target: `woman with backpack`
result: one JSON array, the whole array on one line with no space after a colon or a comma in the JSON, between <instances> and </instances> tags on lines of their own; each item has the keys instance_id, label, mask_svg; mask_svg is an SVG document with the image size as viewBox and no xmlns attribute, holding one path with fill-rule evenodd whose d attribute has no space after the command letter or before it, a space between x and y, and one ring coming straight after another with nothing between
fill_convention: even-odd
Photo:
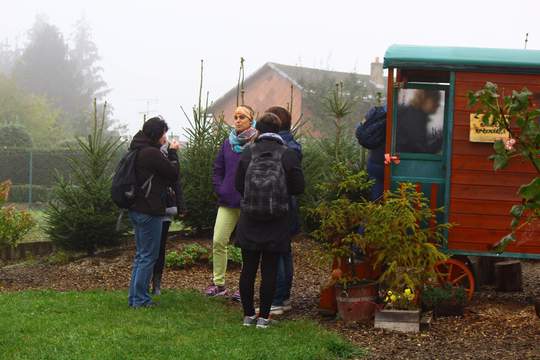
<instances>
[{"instance_id":1,"label":"woman with backpack","mask_svg":"<svg viewBox=\"0 0 540 360\"><path fill-rule=\"evenodd\" d=\"M236 233L235 244L241 248L243 262L239 285L244 315L244 326L255 325L259 328L267 328L270 323L269 317L276 286L276 279L279 256L291 252L291 238L289 214L289 200L291 195L300 195L304 189L304 179L299 158L293 149L287 147L279 134L281 123L279 117L271 113L266 113L257 121L256 128L259 132L257 140L242 153L236 176L236 188L242 196L241 211ZM257 318L254 306L254 285L259 263L261 268L260 311Z\"/></svg>"},{"instance_id":2,"label":"woman with backpack","mask_svg":"<svg viewBox=\"0 0 540 360\"><path fill-rule=\"evenodd\" d=\"M135 166L136 181L135 202L129 211L129 216L134 227L136 246L136 254L134 259L128 299L129 306L134 308L151 307L155 305L150 296L148 290L155 263L159 253L162 230L162 222L166 212L166 195L167 187L178 180L179 170L177 151L179 145L175 140L170 144L166 157L161 153L160 148L168 130L168 124L160 117L154 117L145 122L142 130L135 135L130 145L130 151L137 151Z\"/></svg>"},{"instance_id":3,"label":"woman with backpack","mask_svg":"<svg viewBox=\"0 0 540 360\"><path fill-rule=\"evenodd\" d=\"M218 197L218 211L214 227L213 242L213 281L207 288L205 292L207 296L226 296L225 277L227 266L227 248L231 235L237 224L240 214L240 195L234 186L235 176L242 151L249 144L253 141L257 133L253 126L255 113L252 108L246 105L241 105L234 111L234 126L228 138L223 143L214 163L213 176L212 180L215 191ZM239 294L233 296L238 298Z\"/></svg>"}]
</instances>

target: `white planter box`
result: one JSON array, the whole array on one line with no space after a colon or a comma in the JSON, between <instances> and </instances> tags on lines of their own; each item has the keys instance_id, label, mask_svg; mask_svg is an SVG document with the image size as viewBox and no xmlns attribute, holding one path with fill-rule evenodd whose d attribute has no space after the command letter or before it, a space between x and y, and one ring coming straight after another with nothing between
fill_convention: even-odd
<instances>
[{"instance_id":1,"label":"white planter box","mask_svg":"<svg viewBox=\"0 0 540 360\"><path fill-rule=\"evenodd\" d=\"M420 329L420 310L382 310L375 313L375 328L380 328L395 331L417 333Z\"/></svg>"}]
</instances>

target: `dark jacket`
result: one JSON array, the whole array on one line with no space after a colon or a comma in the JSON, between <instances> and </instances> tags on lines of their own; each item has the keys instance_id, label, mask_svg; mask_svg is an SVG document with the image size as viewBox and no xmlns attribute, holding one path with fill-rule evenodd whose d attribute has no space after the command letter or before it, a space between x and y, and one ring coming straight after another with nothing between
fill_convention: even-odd
<instances>
[{"instance_id":1,"label":"dark jacket","mask_svg":"<svg viewBox=\"0 0 540 360\"><path fill-rule=\"evenodd\" d=\"M290 230L292 237L300 232L300 226L299 207L298 202L295 196L291 196L289 201L290 211ZM295 151L301 161L303 157L301 144L297 142L294 138L293 134L289 131L280 131L279 134L282 138L287 146L289 148Z\"/></svg>"},{"instance_id":2,"label":"dark jacket","mask_svg":"<svg viewBox=\"0 0 540 360\"><path fill-rule=\"evenodd\" d=\"M139 187L134 205L131 210L150 215L161 216L165 215L167 196L166 190L168 186L178 181L179 169L177 152L174 150L168 150L168 159L161 153L159 144L153 142L140 130L134 137L130 145L130 150L138 149L135 169L136 171L137 184ZM151 183L150 191L147 198L144 191L140 189L144 182L152 176L154 174Z\"/></svg>"},{"instance_id":3,"label":"dark jacket","mask_svg":"<svg viewBox=\"0 0 540 360\"><path fill-rule=\"evenodd\" d=\"M223 143L214 163L212 180L214 188L214 190L218 197L218 205L233 208L240 208L240 203L241 197L235 187L235 176L240 158L241 154L234 152L228 139Z\"/></svg>"},{"instance_id":4,"label":"dark jacket","mask_svg":"<svg viewBox=\"0 0 540 360\"><path fill-rule=\"evenodd\" d=\"M280 253L286 253L290 251L290 217L287 215L277 219L266 221L258 221L251 218L241 211L239 220L236 231L235 244L242 249L264 251ZM288 191L289 195L298 195L304 192L304 178L299 157L294 150L288 148L284 153L282 157L282 162L285 173ZM236 175L236 188L240 194L244 194L245 177L251 158L251 149L247 147L242 154ZM276 139L259 139L255 142L255 146L260 146L263 151L277 151L282 145Z\"/></svg>"},{"instance_id":5,"label":"dark jacket","mask_svg":"<svg viewBox=\"0 0 540 360\"><path fill-rule=\"evenodd\" d=\"M431 120L428 114L417 108L410 106L399 106L397 114L396 145L396 152L431 153L436 153L440 151L442 146L442 136L437 134L430 134L428 131L428 124Z\"/></svg>"},{"instance_id":6,"label":"dark jacket","mask_svg":"<svg viewBox=\"0 0 540 360\"><path fill-rule=\"evenodd\" d=\"M294 138L293 134L289 131L280 131L279 134L284 141L288 148L293 149L298 156L301 161L303 156L302 153L302 148L301 144L297 142Z\"/></svg>"}]
</instances>

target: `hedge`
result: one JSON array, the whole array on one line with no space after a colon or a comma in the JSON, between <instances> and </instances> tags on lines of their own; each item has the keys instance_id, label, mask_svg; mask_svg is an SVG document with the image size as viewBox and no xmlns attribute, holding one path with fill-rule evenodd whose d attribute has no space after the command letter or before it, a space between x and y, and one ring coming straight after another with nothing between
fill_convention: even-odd
<instances>
[{"instance_id":1,"label":"hedge","mask_svg":"<svg viewBox=\"0 0 540 360\"><path fill-rule=\"evenodd\" d=\"M29 184L30 168L30 158L32 158L32 184L50 187L55 184L55 177L57 172L64 177L68 177L71 170L66 156L73 152L68 149L54 149L44 150L17 148L0 148L0 181L9 180L15 185L22 185ZM124 153L120 150L117 155L118 159L112 161L112 165L116 166L116 164Z\"/></svg>"},{"instance_id":2,"label":"hedge","mask_svg":"<svg viewBox=\"0 0 540 360\"><path fill-rule=\"evenodd\" d=\"M24 203L28 202L28 197L30 186L27 184L23 185L13 185L11 188L8 200L9 202L20 203ZM34 203L39 202L44 203L50 200L53 192L51 187L44 186L40 185L32 185L32 202Z\"/></svg>"}]
</instances>

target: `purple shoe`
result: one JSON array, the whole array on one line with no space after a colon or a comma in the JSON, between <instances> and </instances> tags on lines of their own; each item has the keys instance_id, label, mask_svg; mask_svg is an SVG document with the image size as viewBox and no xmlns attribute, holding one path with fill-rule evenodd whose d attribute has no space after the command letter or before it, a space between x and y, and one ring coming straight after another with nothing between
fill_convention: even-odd
<instances>
[{"instance_id":1,"label":"purple shoe","mask_svg":"<svg viewBox=\"0 0 540 360\"><path fill-rule=\"evenodd\" d=\"M212 297L219 296L225 296L227 295L227 291L225 287L223 286L219 286L214 284L210 284L205 291L206 296Z\"/></svg>"},{"instance_id":2,"label":"purple shoe","mask_svg":"<svg viewBox=\"0 0 540 360\"><path fill-rule=\"evenodd\" d=\"M242 302L241 301L240 291L238 290L231 296L231 300L238 302Z\"/></svg>"}]
</instances>

